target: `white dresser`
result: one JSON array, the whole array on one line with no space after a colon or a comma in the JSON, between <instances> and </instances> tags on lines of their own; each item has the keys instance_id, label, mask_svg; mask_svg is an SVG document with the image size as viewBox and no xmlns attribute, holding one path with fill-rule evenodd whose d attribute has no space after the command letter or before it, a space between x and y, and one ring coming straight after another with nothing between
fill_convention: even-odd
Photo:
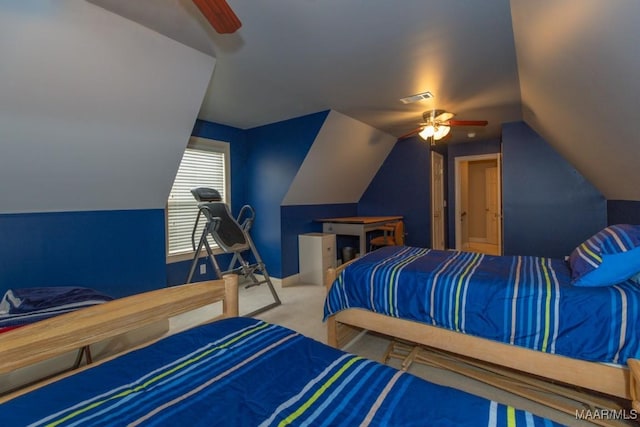
<instances>
[{"instance_id":1,"label":"white dresser","mask_svg":"<svg viewBox=\"0 0 640 427\"><path fill-rule=\"evenodd\" d=\"M326 270L331 267L336 267L336 235L327 233L308 233L297 236L299 237L299 282L323 285L326 274Z\"/></svg>"}]
</instances>

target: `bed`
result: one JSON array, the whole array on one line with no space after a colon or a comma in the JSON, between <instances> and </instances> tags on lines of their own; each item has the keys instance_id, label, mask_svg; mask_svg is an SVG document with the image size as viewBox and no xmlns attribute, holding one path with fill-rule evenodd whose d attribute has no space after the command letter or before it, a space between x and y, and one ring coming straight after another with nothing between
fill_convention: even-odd
<instances>
[{"instance_id":1,"label":"bed","mask_svg":"<svg viewBox=\"0 0 640 427\"><path fill-rule=\"evenodd\" d=\"M46 353L59 351L60 346L84 345L100 336L109 335L112 327L121 331L137 324L152 321L219 300L224 300L223 318L176 334L117 357L5 397L0 404L0 419L3 425L205 425L368 425L403 426L420 425L493 426L508 425L547 426L555 423L526 412L450 388L439 386L381 364L330 347L305 337L291 330L255 319L237 317L237 277L226 277L224 282L216 281L192 284L118 300L40 322L0 336L0 371L24 365L24 358L39 359ZM40 345L32 344L37 335L41 340Z\"/></svg>"},{"instance_id":2,"label":"bed","mask_svg":"<svg viewBox=\"0 0 640 427\"><path fill-rule=\"evenodd\" d=\"M640 357L640 287L632 278L640 269L640 226L609 226L581 244L568 260L518 256L493 256L457 251L441 251L408 247L386 247L370 253L350 264L329 271L327 280L328 292L325 308L330 346L343 347L359 329L370 330L416 343L617 397L630 399L628 360ZM623 250L611 248L611 239L622 243ZM603 274L612 265L625 271ZM624 258L618 260L614 254L623 254Z\"/></svg>"},{"instance_id":3,"label":"bed","mask_svg":"<svg viewBox=\"0 0 640 427\"><path fill-rule=\"evenodd\" d=\"M94 289L75 286L61 286L57 287L39 287L8 289L0 300L0 333L10 330L35 322L83 308L113 300L113 298Z\"/></svg>"}]
</instances>

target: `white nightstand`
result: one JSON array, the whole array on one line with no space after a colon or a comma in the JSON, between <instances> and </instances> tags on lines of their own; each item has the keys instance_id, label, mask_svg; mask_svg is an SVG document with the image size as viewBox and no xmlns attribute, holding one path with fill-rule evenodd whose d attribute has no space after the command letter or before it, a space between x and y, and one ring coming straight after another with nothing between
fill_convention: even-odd
<instances>
[{"instance_id":1,"label":"white nightstand","mask_svg":"<svg viewBox=\"0 0 640 427\"><path fill-rule=\"evenodd\" d=\"M308 283L324 285L327 268L336 267L336 235L327 233L308 233L299 235L299 281L302 283Z\"/></svg>"}]
</instances>

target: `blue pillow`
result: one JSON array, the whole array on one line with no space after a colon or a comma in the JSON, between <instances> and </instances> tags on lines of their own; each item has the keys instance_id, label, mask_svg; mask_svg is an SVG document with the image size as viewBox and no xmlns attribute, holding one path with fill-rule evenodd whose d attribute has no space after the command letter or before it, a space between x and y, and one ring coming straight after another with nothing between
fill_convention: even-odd
<instances>
[{"instance_id":1,"label":"blue pillow","mask_svg":"<svg viewBox=\"0 0 640 427\"><path fill-rule=\"evenodd\" d=\"M631 278L640 272L640 225L621 224L607 227L596 234L577 247L568 258L572 274L572 283L577 286L606 286L619 283Z\"/></svg>"}]
</instances>

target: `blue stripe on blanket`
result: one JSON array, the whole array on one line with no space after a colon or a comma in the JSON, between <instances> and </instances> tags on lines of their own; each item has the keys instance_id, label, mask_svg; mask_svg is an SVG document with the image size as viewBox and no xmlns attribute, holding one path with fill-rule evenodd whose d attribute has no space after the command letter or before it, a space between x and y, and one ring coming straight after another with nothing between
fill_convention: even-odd
<instances>
[{"instance_id":1,"label":"blue stripe on blanket","mask_svg":"<svg viewBox=\"0 0 640 427\"><path fill-rule=\"evenodd\" d=\"M574 287L570 283L570 272L564 260L523 256L493 256L453 251L440 251L406 247L386 247L367 254L343 270L328 294L325 305L325 317L348 308L361 308L391 316L414 320L486 338L550 353L554 353L585 360L624 364L628 358L640 356L640 288L630 280L611 287L597 288Z\"/></svg>"},{"instance_id":2,"label":"blue stripe on blanket","mask_svg":"<svg viewBox=\"0 0 640 427\"><path fill-rule=\"evenodd\" d=\"M78 287L38 287L32 288L9 289L0 301L0 327L20 326L24 325L89 306L98 304L112 300L113 298L90 288Z\"/></svg>"},{"instance_id":3,"label":"blue stripe on blanket","mask_svg":"<svg viewBox=\"0 0 640 427\"><path fill-rule=\"evenodd\" d=\"M64 426L75 425L108 426L120 425L173 426L178 425L201 426L366 425L403 426L437 422L441 425L470 426L553 425L551 422L528 413L453 389L429 383L411 375L363 358L340 351L301 336L293 331L250 318L236 318L216 322L170 337L152 345L72 376L0 405L0 419L4 425Z\"/></svg>"}]
</instances>

